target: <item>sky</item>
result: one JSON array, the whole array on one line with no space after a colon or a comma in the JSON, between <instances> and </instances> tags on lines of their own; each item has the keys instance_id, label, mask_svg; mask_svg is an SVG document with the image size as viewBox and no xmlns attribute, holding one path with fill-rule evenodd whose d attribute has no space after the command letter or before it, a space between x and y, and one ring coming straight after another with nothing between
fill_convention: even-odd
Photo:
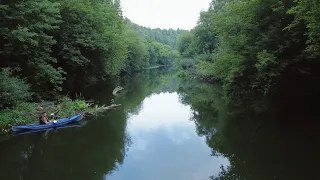
<instances>
[{"instance_id":1,"label":"sky","mask_svg":"<svg viewBox=\"0 0 320 180\"><path fill-rule=\"evenodd\" d=\"M197 21L199 17L199 13L203 10L207 10L211 1L212 0L122 0L121 4L124 16L128 18L133 22L139 25L152 28L170 29L168 28L177 29L184 29L189 30L196 26Z\"/></svg>"}]
</instances>

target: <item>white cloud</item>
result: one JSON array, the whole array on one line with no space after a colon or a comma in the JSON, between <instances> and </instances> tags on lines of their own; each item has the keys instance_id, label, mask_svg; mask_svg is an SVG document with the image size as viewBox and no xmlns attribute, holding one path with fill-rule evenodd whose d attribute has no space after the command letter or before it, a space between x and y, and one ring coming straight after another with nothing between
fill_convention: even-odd
<instances>
[{"instance_id":1,"label":"white cloud","mask_svg":"<svg viewBox=\"0 0 320 180\"><path fill-rule=\"evenodd\" d=\"M156 130L162 128L169 130L177 126L187 126L191 127L191 131L194 126L194 122L190 121L189 120L192 115L191 112L191 107L183 105L179 102L179 97L177 93L162 93L157 95L153 95L143 101L143 105L144 109L140 111L138 115L130 115L129 122L128 130L132 133L141 131L148 132Z\"/></svg>"},{"instance_id":2,"label":"white cloud","mask_svg":"<svg viewBox=\"0 0 320 180\"><path fill-rule=\"evenodd\" d=\"M153 28L163 28L167 29L171 28L176 29L178 28L183 29L190 29L195 27L197 21L201 10L206 10L209 6L210 0L123 0L121 1L123 13L127 18L140 25Z\"/></svg>"},{"instance_id":3,"label":"white cloud","mask_svg":"<svg viewBox=\"0 0 320 180\"><path fill-rule=\"evenodd\" d=\"M205 142L205 137L199 137L195 130L195 126L194 122L189 120L192 115L190 106L182 104L179 100L179 95L176 93L161 93L159 94L154 94L144 100L141 111L136 115L130 114L127 129L131 137L132 143L129 149L126 153L126 158L123 165L119 169L111 174L105 176L105 179L111 180L134 179L159 179L174 180L178 179L191 180L209 179L208 177L212 175L218 175L221 170L220 165L228 166L230 163L228 159L224 157L214 157L210 156L211 150Z\"/></svg>"}]
</instances>

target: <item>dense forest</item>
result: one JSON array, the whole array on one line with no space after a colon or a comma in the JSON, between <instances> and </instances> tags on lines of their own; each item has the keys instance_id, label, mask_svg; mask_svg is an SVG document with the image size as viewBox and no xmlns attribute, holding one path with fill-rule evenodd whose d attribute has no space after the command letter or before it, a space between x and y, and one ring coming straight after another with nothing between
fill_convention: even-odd
<instances>
[{"instance_id":1,"label":"dense forest","mask_svg":"<svg viewBox=\"0 0 320 180\"><path fill-rule=\"evenodd\" d=\"M128 30L128 34L126 37L128 45L128 61L126 61L126 65L123 71L135 71L155 65L171 65L174 59L180 57L179 52L174 48L178 42L178 38L182 33L187 31L178 30L152 29L143 27L133 23L129 19L125 19L125 23Z\"/></svg>"},{"instance_id":2,"label":"dense forest","mask_svg":"<svg viewBox=\"0 0 320 180\"><path fill-rule=\"evenodd\" d=\"M177 49L178 43L178 38L180 35L188 32L187 30L177 29L178 30L168 29L164 29L156 28L158 29L153 29L146 27L140 26L136 24L131 24L131 28L137 32L138 32L144 36L148 41L155 41L164 44L168 45L173 49Z\"/></svg>"},{"instance_id":3,"label":"dense forest","mask_svg":"<svg viewBox=\"0 0 320 180\"><path fill-rule=\"evenodd\" d=\"M112 76L124 75L159 65L170 65L178 58L182 56L186 60L180 60L184 69L203 80L223 82L224 96L241 104L255 98L255 94L267 96L276 92L282 97L290 97L287 92L305 95L300 100L307 97L306 94L315 92L319 90L320 66L319 58L320 46L320 13L319 8L320 2L315 0L272 0L267 2L262 0L212 0L209 9L200 13L200 17L196 27L190 31L171 29L167 30L146 28L135 24L123 16L119 0L90 0L86 1L80 0L65 1L59 0L2 0L0 4L0 109L11 108L23 102L38 102L44 100L55 100L59 94L66 94L76 87L84 85L90 85Z\"/></svg>"},{"instance_id":4,"label":"dense forest","mask_svg":"<svg viewBox=\"0 0 320 180\"><path fill-rule=\"evenodd\" d=\"M318 84L320 75L318 70L320 66L319 58L320 42L320 1L314 0L273 0L269 1L259 0L213 0L208 10L201 13L197 26L189 32L180 36L179 45L179 50L184 57L191 57L196 59L196 64L189 61L184 62L184 67L188 69L204 79L223 81L225 93L227 97L238 97L247 100L254 97L253 94L264 95L268 95L272 92L277 92L284 91L284 94L293 89L300 89L300 94L304 94L313 91ZM284 88L287 90L279 90Z\"/></svg>"},{"instance_id":5,"label":"dense forest","mask_svg":"<svg viewBox=\"0 0 320 180\"><path fill-rule=\"evenodd\" d=\"M148 29L136 25L123 17L119 0L107 0L103 1L95 0L84 1L80 0L65 1L59 0L5 0L0 2L0 60L0 107L11 107L24 101L37 101L45 99L52 99L58 94L69 91L70 87L81 84L93 83L106 77L127 73L147 68L156 65L169 65L175 57L179 57L179 52L173 49L177 43L177 36L183 31Z\"/></svg>"}]
</instances>

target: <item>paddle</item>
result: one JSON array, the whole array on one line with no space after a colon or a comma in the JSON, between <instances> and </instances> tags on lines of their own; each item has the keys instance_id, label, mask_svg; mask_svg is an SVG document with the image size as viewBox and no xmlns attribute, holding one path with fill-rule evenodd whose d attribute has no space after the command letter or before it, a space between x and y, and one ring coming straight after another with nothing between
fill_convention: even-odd
<instances>
[{"instance_id":1,"label":"paddle","mask_svg":"<svg viewBox=\"0 0 320 180\"><path fill-rule=\"evenodd\" d=\"M54 118L52 119L56 118L53 116L56 114L52 113L50 115ZM55 120L52 121L54 125L56 123L58 122Z\"/></svg>"}]
</instances>

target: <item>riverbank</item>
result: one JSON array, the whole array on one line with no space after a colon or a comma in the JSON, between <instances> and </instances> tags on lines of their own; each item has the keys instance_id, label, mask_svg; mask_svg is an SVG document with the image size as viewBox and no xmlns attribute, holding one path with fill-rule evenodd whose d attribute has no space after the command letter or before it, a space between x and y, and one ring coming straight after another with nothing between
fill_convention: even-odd
<instances>
[{"instance_id":1,"label":"riverbank","mask_svg":"<svg viewBox=\"0 0 320 180\"><path fill-rule=\"evenodd\" d=\"M94 115L101 111L105 109L105 107L94 106L82 99L71 100L70 98L65 97L54 103L55 102L51 102L29 103L22 103L10 109L5 109L0 111L0 134L4 134L11 131L11 126L28 124L29 123L33 123L38 121L38 117L45 111L49 116L51 113L54 113L55 118L69 117L78 113L81 113L85 115Z\"/></svg>"}]
</instances>

